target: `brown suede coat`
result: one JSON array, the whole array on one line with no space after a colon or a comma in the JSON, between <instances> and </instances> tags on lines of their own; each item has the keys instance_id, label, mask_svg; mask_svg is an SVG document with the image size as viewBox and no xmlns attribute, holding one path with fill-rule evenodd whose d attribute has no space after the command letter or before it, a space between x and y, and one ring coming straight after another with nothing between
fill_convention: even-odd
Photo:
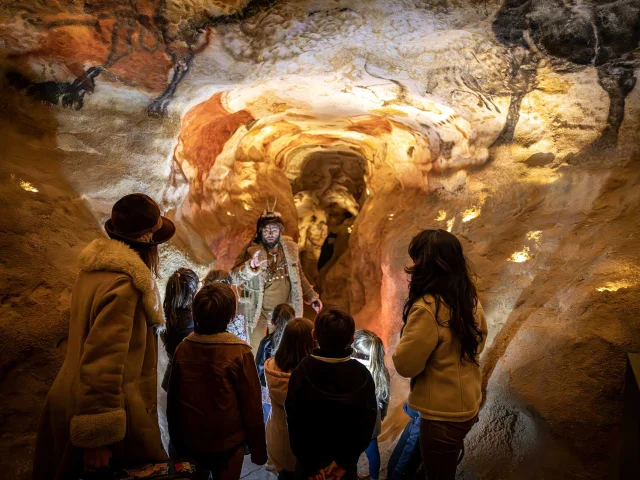
<instances>
[{"instance_id":1,"label":"brown suede coat","mask_svg":"<svg viewBox=\"0 0 640 480\"><path fill-rule=\"evenodd\" d=\"M33 472L33 479L56 479L66 475L77 475L82 468L83 449L110 446L113 454L112 463L114 468L164 460L167 456L162 446L157 416L157 337L154 328L165 325L159 295L150 271L135 252L122 243L114 240L97 239L84 249L79 260L81 271L73 292L67 352L64 363L46 399L38 431Z\"/></svg>"},{"instance_id":2,"label":"brown suede coat","mask_svg":"<svg viewBox=\"0 0 640 480\"><path fill-rule=\"evenodd\" d=\"M248 344L228 332L209 335L190 334L177 348L174 356L167 398L167 415L171 442L181 456L200 458L212 457L232 452L245 443L249 446L253 463L262 464L267 460L266 452L265 431L261 399L261 388L253 355Z\"/></svg>"}]
</instances>

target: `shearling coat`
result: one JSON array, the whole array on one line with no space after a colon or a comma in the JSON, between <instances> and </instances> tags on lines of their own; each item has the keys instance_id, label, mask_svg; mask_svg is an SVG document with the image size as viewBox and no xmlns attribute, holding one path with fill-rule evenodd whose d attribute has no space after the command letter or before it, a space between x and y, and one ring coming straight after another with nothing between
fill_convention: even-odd
<instances>
[{"instance_id":1,"label":"shearling coat","mask_svg":"<svg viewBox=\"0 0 640 480\"><path fill-rule=\"evenodd\" d=\"M193 332L177 348L174 356L167 398L167 418L171 441L179 454L188 458L205 459L236 451L238 447L246 443L250 449L253 461L259 465L267 461L265 433L259 381L254 358L249 345L229 332L207 335L198 334Z\"/></svg>"},{"instance_id":2,"label":"shearling coat","mask_svg":"<svg viewBox=\"0 0 640 480\"><path fill-rule=\"evenodd\" d=\"M158 462L167 458L161 442L157 413L157 341L156 328L165 325L159 295L152 274L136 253L122 242L108 239L96 239L83 250L79 259L80 273L73 292L67 352L63 365L46 398L37 436L33 474L34 479L57 479L67 475L76 475L82 471L83 449L110 446L113 456L110 464L116 468L150 462Z\"/></svg>"},{"instance_id":3,"label":"shearling coat","mask_svg":"<svg viewBox=\"0 0 640 480\"><path fill-rule=\"evenodd\" d=\"M442 302L436 316L435 298L428 294L412 305L401 339L392 357L396 369L399 375L412 379L412 386L408 401L410 407L419 412L422 418L438 421L464 422L476 417L482 400L482 372L477 364L468 362L462 363L460 359L460 341L456 338L447 324L451 315L449 308ZM482 335L482 339L477 350L478 356L482 352L487 338L488 328L482 305L478 302L474 318Z\"/></svg>"}]
</instances>

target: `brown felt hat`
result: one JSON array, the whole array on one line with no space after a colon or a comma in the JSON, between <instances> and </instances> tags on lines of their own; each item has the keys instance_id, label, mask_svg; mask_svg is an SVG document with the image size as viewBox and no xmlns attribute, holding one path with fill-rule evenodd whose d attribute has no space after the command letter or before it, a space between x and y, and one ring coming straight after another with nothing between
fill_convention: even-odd
<instances>
[{"instance_id":1,"label":"brown felt hat","mask_svg":"<svg viewBox=\"0 0 640 480\"><path fill-rule=\"evenodd\" d=\"M167 242L175 233L175 224L166 217L161 216L159 207L155 201L146 195L136 193L125 196L113 205L111 217L105 224L105 230L110 237L132 243L151 245L156 245Z\"/></svg>"}]
</instances>

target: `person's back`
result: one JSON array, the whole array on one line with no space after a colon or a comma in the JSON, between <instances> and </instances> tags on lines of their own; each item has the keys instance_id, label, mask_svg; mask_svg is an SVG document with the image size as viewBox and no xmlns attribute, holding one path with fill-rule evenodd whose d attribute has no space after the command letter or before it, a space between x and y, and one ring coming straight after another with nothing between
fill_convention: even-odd
<instances>
[{"instance_id":1,"label":"person's back","mask_svg":"<svg viewBox=\"0 0 640 480\"><path fill-rule=\"evenodd\" d=\"M331 473L332 469L345 470L343 479L355 479L357 475L357 462L360 455L369 445L376 422L377 406L373 379L367 368L356 360L351 359L352 350L349 346L353 340L355 325L350 315L341 309L333 307L322 311L316 319L314 335L320 346L311 356L304 359L291 375L285 407L292 450L297 459L296 477L306 479L324 469L326 473Z\"/></svg>"},{"instance_id":2,"label":"person's back","mask_svg":"<svg viewBox=\"0 0 640 480\"><path fill-rule=\"evenodd\" d=\"M310 355L314 347L312 332L314 327L313 322L303 318L297 318L287 324L283 333L278 349L273 357L267 360L264 367L265 376L268 384L268 393L270 397L272 407L266 427L267 447L270 459L277 468L280 480L290 478L295 470L296 459L291 449L289 438L285 413L285 405L291 373L300 363L304 359Z\"/></svg>"},{"instance_id":3,"label":"person's back","mask_svg":"<svg viewBox=\"0 0 640 480\"><path fill-rule=\"evenodd\" d=\"M403 312L404 327L392 358L398 374L411 380L410 407L420 413L420 444L427 478L454 480L466 436L476 422L482 398L481 388L482 376L479 361L487 336L487 325L460 241L452 234L443 230L425 230L414 237L409 247L409 254L414 264L405 270L411 275L408 295Z\"/></svg>"},{"instance_id":4,"label":"person's back","mask_svg":"<svg viewBox=\"0 0 640 480\"><path fill-rule=\"evenodd\" d=\"M110 239L96 239L81 252L78 263L81 271L74 287L71 305L68 342L64 363L45 401L36 439L32 479L80 478L88 470L117 470L141 464L164 461L167 457L162 445L157 416L157 361L158 349L156 329L164 325L155 278L158 261L157 245L169 240L175 231L174 223L160 215L158 204L143 194L132 194L121 198L113 207L111 217L104 225Z\"/></svg>"},{"instance_id":5,"label":"person's back","mask_svg":"<svg viewBox=\"0 0 640 480\"><path fill-rule=\"evenodd\" d=\"M171 442L179 455L197 460L201 467L199 471L206 479L210 470L215 478L228 479L239 479L244 453L244 444L249 445L254 463L261 464L266 463L266 451L264 425L262 415L260 385L251 348L236 336L225 331L228 323L235 313L235 296L228 286L220 284L204 287L197 295L193 305L195 332L188 336L177 348L174 357L167 400L167 414Z\"/></svg>"},{"instance_id":6,"label":"person's back","mask_svg":"<svg viewBox=\"0 0 640 480\"><path fill-rule=\"evenodd\" d=\"M161 386L167 392L171 369L172 359L177 347L187 335L193 332L193 319L191 309L191 305L199 284L198 275L192 270L184 268L180 268L172 274L167 283L165 293L165 298L163 304L166 321L166 329L162 337L168 361Z\"/></svg>"}]
</instances>

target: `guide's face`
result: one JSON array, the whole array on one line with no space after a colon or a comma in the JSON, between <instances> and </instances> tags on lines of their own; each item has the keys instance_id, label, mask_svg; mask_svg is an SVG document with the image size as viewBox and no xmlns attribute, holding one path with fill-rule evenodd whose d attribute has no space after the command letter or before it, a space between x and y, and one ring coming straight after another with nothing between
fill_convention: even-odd
<instances>
[{"instance_id":1,"label":"guide's face","mask_svg":"<svg viewBox=\"0 0 640 480\"><path fill-rule=\"evenodd\" d=\"M275 244L279 240L281 231L280 226L275 224L271 224L266 226L262 229L262 237L266 244Z\"/></svg>"}]
</instances>

